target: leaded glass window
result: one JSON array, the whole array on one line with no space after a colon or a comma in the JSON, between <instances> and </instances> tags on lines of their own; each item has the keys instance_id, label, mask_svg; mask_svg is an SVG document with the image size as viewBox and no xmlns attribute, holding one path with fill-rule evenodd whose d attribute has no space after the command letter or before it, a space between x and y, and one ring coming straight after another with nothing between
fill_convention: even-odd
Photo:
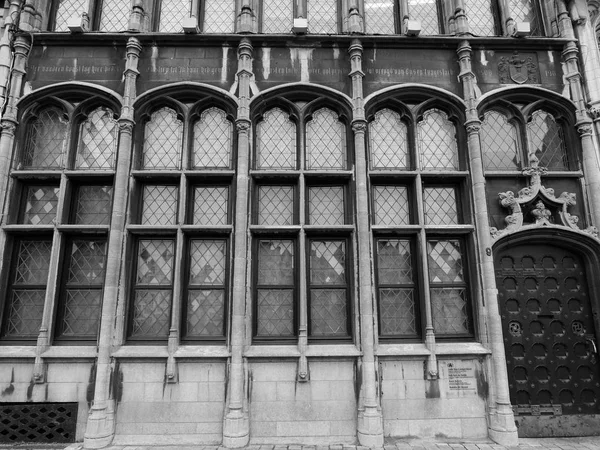
<instances>
[{"instance_id":1,"label":"leaded glass window","mask_svg":"<svg viewBox=\"0 0 600 450\"><path fill-rule=\"evenodd\" d=\"M142 210L141 223L145 225L174 225L177 223L178 201L178 186L152 185L145 185L143 191Z\"/></svg>"},{"instance_id":2,"label":"leaded glass window","mask_svg":"<svg viewBox=\"0 0 600 450\"><path fill-rule=\"evenodd\" d=\"M15 241L16 252L14 269L11 278L10 288L6 297L8 303L4 320L3 338L36 339L41 326L49 272L52 244L51 240L25 240Z\"/></svg>"},{"instance_id":3,"label":"leaded glass window","mask_svg":"<svg viewBox=\"0 0 600 450\"><path fill-rule=\"evenodd\" d=\"M295 273L295 245L293 240L283 239L274 239L270 240L262 239L257 242L257 261L256 290L256 333L257 337L270 338L275 337L282 338L294 336L296 327L295 318L295 301L297 285Z\"/></svg>"},{"instance_id":4,"label":"leaded glass window","mask_svg":"<svg viewBox=\"0 0 600 450\"><path fill-rule=\"evenodd\" d=\"M308 189L309 196L308 197L308 219L310 224L317 225L344 224L345 220L344 189L342 186L315 186Z\"/></svg>"},{"instance_id":5,"label":"leaded glass window","mask_svg":"<svg viewBox=\"0 0 600 450\"><path fill-rule=\"evenodd\" d=\"M285 112L278 108L274 108L264 113L264 119L257 125L257 160L256 165L258 169L296 169L296 160L297 156L296 147L296 126Z\"/></svg>"},{"instance_id":6,"label":"leaded glass window","mask_svg":"<svg viewBox=\"0 0 600 450\"><path fill-rule=\"evenodd\" d=\"M88 117L81 125L77 155L75 165L75 169L110 169L114 168L117 149L118 135L118 125L111 110L107 108L98 108L91 113Z\"/></svg>"},{"instance_id":7,"label":"leaded glass window","mask_svg":"<svg viewBox=\"0 0 600 450\"><path fill-rule=\"evenodd\" d=\"M53 31L58 32L68 32L67 21L74 16L81 16L82 12L87 12L89 0L60 0L56 9Z\"/></svg>"},{"instance_id":8,"label":"leaded glass window","mask_svg":"<svg viewBox=\"0 0 600 450\"><path fill-rule=\"evenodd\" d=\"M43 186L35 185L33 186L27 186L25 190L25 200L21 216L21 223L29 225L41 225L54 224L56 220L56 213L58 204L59 192L58 186Z\"/></svg>"},{"instance_id":9,"label":"leaded glass window","mask_svg":"<svg viewBox=\"0 0 600 450\"><path fill-rule=\"evenodd\" d=\"M74 199L72 223L86 225L108 225L110 221L112 202L112 186L100 185L83 185L78 187Z\"/></svg>"},{"instance_id":10,"label":"leaded glass window","mask_svg":"<svg viewBox=\"0 0 600 450\"><path fill-rule=\"evenodd\" d=\"M307 0L307 15L309 32L315 34L334 34L338 32L337 25L337 0Z\"/></svg>"},{"instance_id":11,"label":"leaded glass window","mask_svg":"<svg viewBox=\"0 0 600 450\"><path fill-rule=\"evenodd\" d=\"M495 11L493 3L493 0L464 0L464 4L469 24L469 31L476 36L493 36L496 34L495 27Z\"/></svg>"},{"instance_id":12,"label":"leaded glass window","mask_svg":"<svg viewBox=\"0 0 600 450\"><path fill-rule=\"evenodd\" d=\"M433 109L425 112L422 119L418 124L418 147L420 158L421 169L432 170L449 170L458 169L458 152L455 127L446 114L439 110Z\"/></svg>"},{"instance_id":13,"label":"leaded glass window","mask_svg":"<svg viewBox=\"0 0 600 450\"><path fill-rule=\"evenodd\" d=\"M23 167L34 169L61 169L64 165L64 155L67 147L67 134L68 122L63 112L53 106L42 110L28 125L28 130L23 157Z\"/></svg>"},{"instance_id":14,"label":"leaded glass window","mask_svg":"<svg viewBox=\"0 0 600 450\"><path fill-rule=\"evenodd\" d=\"M135 273L135 280L133 292L132 310L130 314L130 338L165 338L168 334L170 325L173 279L174 266L175 262L174 253L174 241L170 239L139 239L137 245Z\"/></svg>"},{"instance_id":15,"label":"leaded glass window","mask_svg":"<svg viewBox=\"0 0 600 450\"><path fill-rule=\"evenodd\" d=\"M531 34L535 36L539 36L543 34L543 32L540 19L538 6L535 0L510 0L509 3L511 17L513 18L515 22L530 22Z\"/></svg>"},{"instance_id":16,"label":"leaded glass window","mask_svg":"<svg viewBox=\"0 0 600 450\"><path fill-rule=\"evenodd\" d=\"M328 109L319 109L313 115L313 119L306 124L306 169L344 169L346 165L346 147L345 126L339 121L336 113Z\"/></svg>"},{"instance_id":17,"label":"leaded glass window","mask_svg":"<svg viewBox=\"0 0 600 450\"><path fill-rule=\"evenodd\" d=\"M411 20L418 20L421 24L421 35L436 35L440 33L440 26L439 22L437 0L408 0L408 15Z\"/></svg>"},{"instance_id":18,"label":"leaded glass window","mask_svg":"<svg viewBox=\"0 0 600 450\"><path fill-rule=\"evenodd\" d=\"M262 0L262 33L290 33L291 31L293 19L293 2L290 0Z\"/></svg>"},{"instance_id":19,"label":"leaded glass window","mask_svg":"<svg viewBox=\"0 0 600 450\"><path fill-rule=\"evenodd\" d=\"M399 114L389 109L382 109L375 114L375 118L369 125L370 163L372 169L408 169L407 127L402 121Z\"/></svg>"},{"instance_id":20,"label":"leaded glass window","mask_svg":"<svg viewBox=\"0 0 600 450\"><path fill-rule=\"evenodd\" d=\"M366 34L395 34L395 18L396 14L394 5L395 1L393 0L364 0L365 22Z\"/></svg>"},{"instance_id":21,"label":"leaded glass window","mask_svg":"<svg viewBox=\"0 0 600 450\"><path fill-rule=\"evenodd\" d=\"M223 225L228 223L229 186L199 186L194 188L193 224L202 225Z\"/></svg>"},{"instance_id":22,"label":"leaded glass window","mask_svg":"<svg viewBox=\"0 0 600 450\"><path fill-rule=\"evenodd\" d=\"M258 187L258 218L257 223L260 225L292 225L294 222L294 186L276 186L264 185Z\"/></svg>"},{"instance_id":23,"label":"leaded glass window","mask_svg":"<svg viewBox=\"0 0 600 450\"><path fill-rule=\"evenodd\" d=\"M172 0L160 0L160 9L159 32L178 33L183 31L182 24L184 18L190 17L190 1Z\"/></svg>"},{"instance_id":24,"label":"leaded glass window","mask_svg":"<svg viewBox=\"0 0 600 450\"><path fill-rule=\"evenodd\" d=\"M99 31L112 32L119 32L128 30L132 4L131 0L102 0L102 8L99 29Z\"/></svg>"},{"instance_id":25,"label":"leaded glass window","mask_svg":"<svg viewBox=\"0 0 600 450\"><path fill-rule=\"evenodd\" d=\"M392 337L396 336L407 337L416 337L419 329L417 318L418 305L416 301L416 286L414 281L412 249L410 241L403 239L378 239L376 243L377 259L376 268L380 319L379 323L381 336Z\"/></svg>"},{"instance_id":26,"label":"leaded glass window","mask_svg":"<svg viewBox=\"0 0 600 450\"><path fill-rule=\"evenodd\" d=\"M100 320L102 299L102 289L105 277L106 263L106 240L93 240L73 239L68 247L66 277L64 288L61 292L60 313L60 319L57 325L57 338L96 339Z\"/></svg>"},{"instance_id":27,"label":"leaded glass window","mask_svg":"<svg viewBox=\"0 0 600 450\"><path fill-rule=\"evenodd\" d=\"M225 332L225 294L227 249L226 240L200 239L192 239L189 246L189 276L187 294L187 299L185 305L185 335L189 338L223 337Z\"/></svg>"},{"instance_id":28,"label":"leaded glass window","mask_svg":"<svg viewBox=\"0 0 600 450\"><path fill-rule=\"evenodd\" d=\"M459 223L458 210L456 191L454 187L424 187L423 198L425 222L426 225L450 225Z\"/></svg>"},{"instance_id":29,"label":"leaded glass window","mask_svg":"<svg viewBox=\"0 0 600 450\"><path fill-rule=\"evenodd\" d=\"M527 125L527 129L529 153L537 158L540 166L545 167L551 170L567 170L569 165L565 146L561 128L556 122L553 116L545 111L541 110L537 110L532 115L530 120Z\"/></svg>"},{"instance_id":30,"label":"leaded glass window","mask_svg":"<svg viewBox=\"0 0 600 450\"><path fill-rule=\"evenodd\" d=\"M403 186L385 185L376 185L372 187L373 196L374 222L377 225L387 225L410 224L410 211L407 187Z\"/></svg>"},{"instance_id":31,"label":"leaded glass window","mask_svg":"<svg viewBox=\"0 0 600 450\"><path fill-rule=\"evenodd\" d=\"M183 133L183 124L182 120L178 118L177 113L172 109L165 107L154 112L151 116L150 121L146 123L145 129L142 162L142 168L147 169L179 169L181 162L181 156Z\"/></svg>"},{"instance_id":32,"label":"leaded glass window","mask_svg":"<svg viewBox=\"0 0 600 450\"><path fill-rule=\"evenodd\" d=\"M204 24L203 31L206 33L231 33L234 31L235 9L235 2L228 0L204 0Z\"/></svg>"},{"instance_id":33,"label":"leaded glass window","mask_svg":"<svg viewBox=\"0 0 600 450\"><path fill-rule=\"evenodd\" d=\"M483 157L484 168L488 170L517 170L519 167L519 157L520 151L517 137L518 133L517 129L514 124L510 123L505 115L496 111L489 111L485 113L480 133Z\"/></svg>"},{"instance_id":34,"label":"leaded glass window","mask_svg":"<svg viewBox=\"0 0 600 450\"><path fill-rule=\"evenodd\" d=\"M233 127L232 122L228 120L224 111L216 108L211 108L202 112L200 118L194 125L193 163L192 164L194 168L230 168L232 156L231 150L232 146Z\"/></svg>"}]
</instances>

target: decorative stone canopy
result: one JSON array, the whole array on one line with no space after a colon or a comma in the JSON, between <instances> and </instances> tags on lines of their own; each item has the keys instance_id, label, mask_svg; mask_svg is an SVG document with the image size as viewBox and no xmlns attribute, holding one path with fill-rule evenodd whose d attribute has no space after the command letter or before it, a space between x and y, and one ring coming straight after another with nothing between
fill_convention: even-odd
<instances>
[{"instance_id":1,"label":"decorative stone canopy","mask_svg":"<svg viewBox=\"0 0 600 450\"><path fill-rule=\"evenodd\" d=\"M511 209L511 214L505 216L506 228L499 230L493 226L490 230L493 239L497 239L504 235L527 229L543 227L566 228L591 235L598 239L598 229L594 227L589 227L583 231L578 225L579 217L568 212L569 208L576 204L576 193L563 192L557 198L553 188L542 186L541 177L547 174L547 167L539 167L539 159L533 154L529 154L529 161L531 166L523 170L523 175L530 177L529 186L520 190L516 197L513 191L499 192L501 206Z\"/></svg>"}]
</instances>

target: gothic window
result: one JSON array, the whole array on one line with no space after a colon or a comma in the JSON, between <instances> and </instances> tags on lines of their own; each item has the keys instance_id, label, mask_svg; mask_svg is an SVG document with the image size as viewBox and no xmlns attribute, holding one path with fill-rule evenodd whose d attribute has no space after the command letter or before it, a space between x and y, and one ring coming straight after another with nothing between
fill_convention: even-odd
<instances>
[{"instance_id":1,"label":"gothic window","mask_svg":"<svg viewBox=\"0 0 600 450\"><path fill-rule=\"evenodd\" d=\"M304 18L308 20L308 32L315 34L334 34L338 33L338 0L301 0L297 2L290 0L263 0L261 4L262 10L262 33L269 33L286 34L291 32L294 18Z\"/></svg>"},{"instance_id":2,"label":"gothic window","mask_svg":"<svg viewBox=\"0 0 600 450\"><path fill-rule=\"evenodd\" d=\"M225 341L226 315L228 299L232 194L234 137L232 119L223 108L212 106L204 107L202 101L187 105L185 114L165 104L142 114L138 131L137 163L132 173L135 181L132 208L132 220L128 227L131 245L130 289L127 334L129 341L165 341L171 329L177 329L183 342L208 341Z\"/></svg>"},{"instance_id":3,"label":"gothic window","mask_svg":"<svg viewBox=\"0 0 600 450\"><path fill-rule=\"evenodd\" d=\"M104 106L80 111L73 104L69 112L53 105L31 110L24 117L23 143L17 154L16 164L11 173L15 183L10 195L6 230L9 245L6 250L13 253L14 264L6 267L8 288L3 296L4 312L1 335L5 339L35 342L42 326L48 328L55 342L74 340L94 342L98 333L104 281L108 227L111 219L113 182L118 140L118 128L114 111Z\"/></svg>"},{"instance_id":4,"label":"gothic window","mask_svg":"<svg viewBox=\"0 0 600 450\"><path fill-rule=\"evenodd\" d=\"M438 0L364 0L365 29L367 34L387 34L402 33L403 22L407 16L410 20L418 20L421 25L421 35L434 35L441 34L443 29L443 13L442 6Z\"/></svg>"},{"instance_id":5,"label":"gothic window","mask_svg":"<svg viewBox=\"0 0 600 450\"><path fill-rule=\"evenodd\" d=\"M351 173L349 169L351 165L347 144L347 125L336 111L327 107L312 109L305 102L298 102L288 112L276 106L262 113L256 126L256 150L254 155L252 225L254 240L253 251L257 259L253 267L254 340L258 342L297 340L300 328L307 329L309 340L350 340L352 335L351 318L351 248L352 225L349 196Z\"/></svg>"},{"instance_id":6,"label":"gothic window","mask_svg":"<svg viewBox=\"0 0 600 450\"><path fill-rule=\"evenodd\" d=\"M228 0L205 0L202 2L182 2L178 0L160 0L158 11L158 22L156 29L161 32L176 33L183 32L182 23L184 19L193 16L199 18L203 18L199 22L203 33L233 33L235 20L235 2ZM200 10L196 9L201 6Z\"/></svg>"},{"instance_id":7,"label":"gothic window","mask_svg":"<svg viewBox=\"0 0 600 450\"><path fill-rule=\"evenodd\" d=\"M374 244L376 289L379 315L379 334L381 339L422 339L424 326L431 322L437 339L473 337L472 307L468 280L467 247L473 228L469 223L467 211L466 189L468 173L464 170L459 148L464 145L464 139L457 131L454 119L441 109L432 108L420 112L419 105L408 105L404 112L381 108L373 113L368 125L369 169Z\"/></svg>"}]
</instances>

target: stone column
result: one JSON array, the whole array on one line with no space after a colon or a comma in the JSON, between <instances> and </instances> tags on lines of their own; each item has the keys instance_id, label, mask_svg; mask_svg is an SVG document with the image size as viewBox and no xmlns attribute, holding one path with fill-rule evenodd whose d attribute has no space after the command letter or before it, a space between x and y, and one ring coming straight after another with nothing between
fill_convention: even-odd
<instances>
[{"instance_id":1,"label":"stone column","mask_svg":"<svg viewBox=\"0 0 600 450\"><path fill-rule=\"evenodd\" d=\"M112 337L118 297L120 272L123 263L108 263L107 267L103 297L98 347L97 369L93 400L84 437L84 449L96 449L108 446L114 437L115 425L115 409L114 400L110 395L110 384L113 368L111 362ZM137 68L142 46L136 38L129 38L127 45L127 55L126 68L124 73L125 83L122 109L119 121L119 143L114 186L114 192L107 260L111 262L122 262L127 207L129 174L131 162L133 121L133 105L136 95L136 80L139 75Z\"/></svg>"},{"instance_id":2,"label":"stone column","mask_svg":"<svg viewBox=\"0 0 600 450\"><path fill-rule=\"evenodd\" d=\"M481 145L479 133L480 123L477 112L477 105L475 79L471 64L472 50L467 41L463 41L458 48L460 71L459 77L463 85L464 99L466 103L466 125L468 137L468 148L472 186L477 243L476 248L481 276L482 292L485 306L479 304L479 308L484 308L488 335L488 344L492 352L492 377L494 395L488 400L489 410L488 431L490 438L501 445L510 446L517 445L518 437L510 401L507 368L497 294L491 238L486 199L485 180L483 170Z\"/></svg>"},{"instance_id":3,"label":"stone column","mask_svg":"<svg viewBox=\"0 0 600 450\"><path fill-rule=\"evenodd\" d=\"M14 38L15 28L15 23L19 23L18 22L22 0L11 0L11 1L7 9L7 13L3 26L0 30L0 105L3 105L7 97L8 83L10 75L10 71L13 61L10 42ZM3 112L0 107L0 120L2 117Z\"/></svg>"},{"instance_id":4,"label":"stone column","mask_svg":"<svg viewBox=\"0 0 600 450\"><path fill-rule=\"evenodd\" d=\"M371 245L367 182L367 168L365 138L366 124L364 110L362 58L363 48L359 40L353 40L349 50L351 65L350 75L352 82L353 114L352 128L354 133L355 157L356 197L356 224L358 247L358 271L360 326L361 349L363 354L362 361L362 383L361 388L363 404L359 405L357 430L359 445L371 447L381 447L383 443L383 428L382 415L377 396L377 385L375 351L375 338L373 288L374 281L372 277L371 263L373 256Z\"/></svg>"},{"instance_id":5,"label":"stone column","mask_svg":"<svg viewBox=\"0 0 600 450\"><path fill-rule=\"evenodd\" d=\"M231 355L229 375L229 389L226 410L223 427L223 447L238 448L246 446L249 441L249 421L247 407L244 396L244 388L245 378L243 353L245 342L246 277L248 240L247 236L248 222L247 208L249 195L248 189L249 185L250 119L249 115L250 83L253 75L252 70L252 55L253 47L248 39L242 39L238 48L238 112L236 126L238 135L236 192L235 201L235 219L233 241L233 277L231 331Z\"/></svg>"}]
</instances>

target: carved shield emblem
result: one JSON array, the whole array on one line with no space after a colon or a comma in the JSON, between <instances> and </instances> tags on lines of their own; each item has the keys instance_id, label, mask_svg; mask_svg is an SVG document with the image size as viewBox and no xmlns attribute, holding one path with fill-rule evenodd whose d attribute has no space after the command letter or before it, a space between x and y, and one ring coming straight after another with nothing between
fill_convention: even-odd
<instances>
[{"instance_id":1,"label":"carved shield emblem","mask_svg":"<svg viewBox=\"0 0 600 450\"><path fill-rule=\"evenodd\" d=\"M528 69L525 63L525 60L520 59L516 57L513 57L510 62L509 67L509 71L510 77L515 83L519 84L523 84L528 81L529 76L528 75Z\"/></svg>"}]
</instances>

